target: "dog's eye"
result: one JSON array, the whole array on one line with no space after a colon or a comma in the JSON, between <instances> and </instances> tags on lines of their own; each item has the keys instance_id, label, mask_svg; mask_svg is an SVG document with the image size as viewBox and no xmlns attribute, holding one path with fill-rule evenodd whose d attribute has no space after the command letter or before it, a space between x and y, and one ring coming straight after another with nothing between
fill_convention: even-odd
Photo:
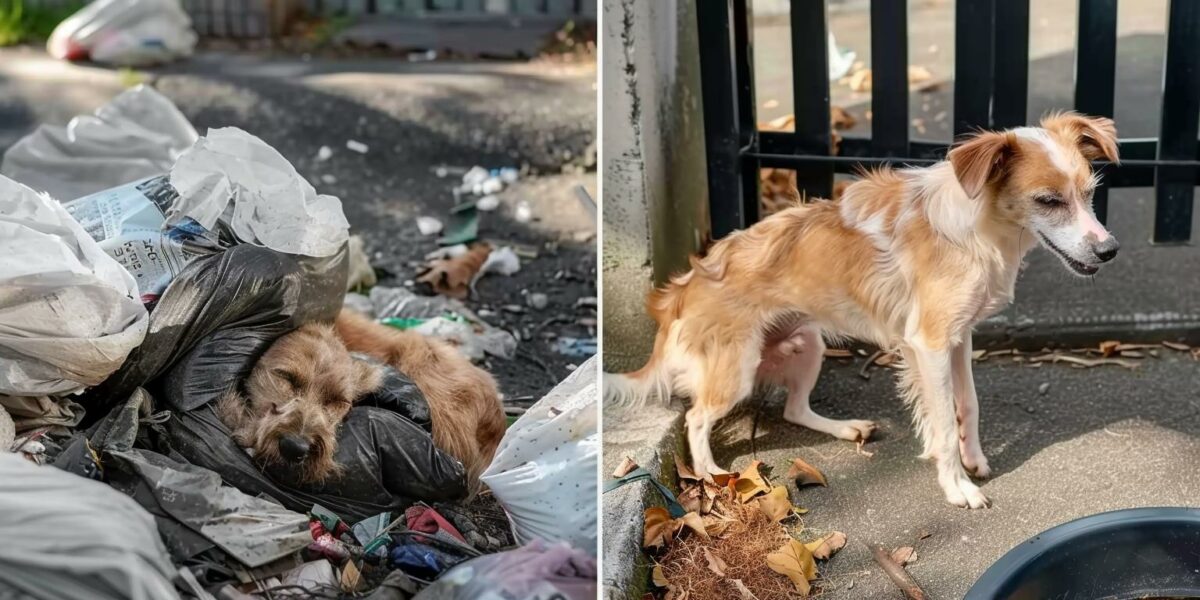
<instances>
[{"instance_id":1,"label":"dog's eye","mask_svg":"<svg viewBox=\"0 0 1200 600\"><path fill-rule=\"evenodd\" d=\"M302 383L299 377L288 371L280 369L277 369L271 372L277 377L284 380L286 383L294 389L301 388Z\"/></svg>"},{"instance_id":2,"label":"dog's eye","mask_svg":"<svg viewBox=\"0 0 1200 600\"><path fill-rule=\"evenodd\" d=\"M1049 207L1056 207L1064 204L1063 200L1058 196L1050 194L1042 194L1034 197L1034 200L1041 205Z\"/></svg>"}]
</instances>

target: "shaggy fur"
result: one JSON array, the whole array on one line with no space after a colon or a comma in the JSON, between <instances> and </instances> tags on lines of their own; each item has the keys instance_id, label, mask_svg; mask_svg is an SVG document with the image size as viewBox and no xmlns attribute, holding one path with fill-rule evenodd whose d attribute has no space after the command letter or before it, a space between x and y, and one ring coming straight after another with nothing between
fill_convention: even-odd
<instances>
[{"instance_id":1,"label":"shaggy fur","mask_svg":"<svg viewBox=\"0 0 1200 600\"><path fill-rule=\"evenodd\" d=\"M685 419L695 472L706 475L719 472L708 443L713 426L760 383L784 384L789 392L784 419L849 441L868 438L876 427L871 421L827 419L811 411L808 398L821 368L825 339L858 338L901 353L907 366L900 393L914 408L914 420L927 456L935 460L940 484L949 503L980 508L989 501L967 475L986 477L990 470L979 443L977 400L971 372L972 326L1009 304L1024 255L1039 241L1073 272L1086 277L1116 255L1117 243L1097 221L1090 205L1096 182L1089 159L1117 160L1115 128L1110 120L1065 113L1047 116L1040 126L977 134L953 149L946 160L927 168L873 171L847 188L838 202L818 202L786 209L714 244L705 258L692 258L692 269L649 295L648 310L659 325L653 354L644 368L631 374L605 376L605 394L612 400L633 403L678 392L693 399Z\"/></svg>"},{"instance_id":2,"label":"shaggy fur","mask_svg":"<svg viewBox=\"0 0 1200 600\"><path fill-rule=\"evenodd\" d=\"M305 481L318 482L339 475L340 467L333 461L337 429L355 401L381 385L382 377L379 368L351 357L350 352L363 352L389 364L412 379L425 396L430 408L435 445L463 462L472 491L477 489L479 476L490 463L506 427L497 387L492 377L442 341L376 324L363 316L344 309L333 324L309 324L278 339L260 359L240 390L235 388L223 396L218 405L218 413L238 444L253 450L255 457L265 463L295 463Z\"/></svg>"}]
</instances>

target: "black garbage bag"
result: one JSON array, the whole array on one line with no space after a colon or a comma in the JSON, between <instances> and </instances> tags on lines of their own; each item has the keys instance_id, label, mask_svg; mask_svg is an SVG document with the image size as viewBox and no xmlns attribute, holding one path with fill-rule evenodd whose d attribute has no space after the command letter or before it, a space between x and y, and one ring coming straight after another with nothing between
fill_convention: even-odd
<instances>
[{"instance_id":1,"label":"black garbage bag","mask_svg":"<svg viewBox=\"0 0 1200 600\"><path fill-rule=\"evenodd\" d=\"M148 336L117 373L87 394L89 406L115 406L140 387L145 387L171 415L159 426L164 433L151 449L218 472L224 481L252 495L266 494L292 510L305 511L318 502L352 521L387 511L400 511L416 501L446 501L467 495L465 470L459 461L435 448L429 430L428 405L411 380L392 369L386 374L384 386L352 409L339 430L335 460L345 467L341 476L318 485L303 483L286 468L263 470L233 440L215 412L215 400L246 377L273 341L307 322L332 320L342 305L346 266L345 251L325 259L292 256L252 245L239 245L219 254L196 259L173 280L151 314Z\"/></svg>"}]
</instances>

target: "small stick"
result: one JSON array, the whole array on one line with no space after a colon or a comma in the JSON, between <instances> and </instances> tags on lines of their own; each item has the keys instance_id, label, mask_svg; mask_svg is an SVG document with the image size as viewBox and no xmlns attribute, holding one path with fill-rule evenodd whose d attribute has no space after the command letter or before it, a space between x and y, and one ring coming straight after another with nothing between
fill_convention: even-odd
<instances>
[{"instance_id":1,"label":"small stick","mask_svg":"<svg viewBox=\"0 0 1200 600\"><path fill-rule=\"evenodd\" d=\"M881 546L877 544L868 544L874 559L881 567L894 584L902 591L908 600L927 600L928 596L924 591L911 577L904 568L893 560L888 552Z\"/></svg>"}]
</instances>

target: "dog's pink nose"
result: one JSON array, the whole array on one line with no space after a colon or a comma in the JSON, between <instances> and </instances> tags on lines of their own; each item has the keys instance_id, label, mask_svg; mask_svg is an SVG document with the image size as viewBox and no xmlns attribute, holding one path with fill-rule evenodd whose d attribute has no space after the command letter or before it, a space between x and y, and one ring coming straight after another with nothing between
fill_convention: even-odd
<instances>
[{"instance_id":1,"label":"dog's pink nose","mask_svg":"<svg viewBox=\"0 0 1200 600\"><path fill-rule=\"evenodd\" d=\"M310 450L310 446L308 442L301 438L293 436L284 436L280 438L278 445L280 453L283 458L291 462L302 462L308 455Z\"/></svg>"}]
</instances>

